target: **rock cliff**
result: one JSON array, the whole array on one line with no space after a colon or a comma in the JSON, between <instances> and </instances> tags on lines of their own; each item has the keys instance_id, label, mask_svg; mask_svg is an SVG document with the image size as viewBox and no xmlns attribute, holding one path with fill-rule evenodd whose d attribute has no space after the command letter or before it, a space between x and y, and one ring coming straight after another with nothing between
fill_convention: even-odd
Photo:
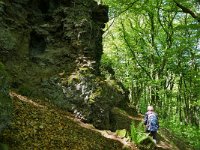
<instances>
[{"instance_id":1,"label":"rock cliff","mask_svg":"<svg viewBox=\"0 0 200 150\"><path fill-rule=\"evenodd\" d=\"M83 121L93 123L95 127L102 129L112 129L111 117L112 115L111 111L113 107L123 103L127 103L126 95L122 86L118 84L115 80L109 80L105 79L100 70L100 62L103 51L102 46L102 39L103 29L108 19L108 7L102 5L98 5L95 1L89 0L62 0L58 1L54 0L0 0L0 61L5 68L10 77L8 85L12 89L25 96L37 98L53 103L67 111L74 113L77 117L82 119Z\"/></svg>"}]
</instances>

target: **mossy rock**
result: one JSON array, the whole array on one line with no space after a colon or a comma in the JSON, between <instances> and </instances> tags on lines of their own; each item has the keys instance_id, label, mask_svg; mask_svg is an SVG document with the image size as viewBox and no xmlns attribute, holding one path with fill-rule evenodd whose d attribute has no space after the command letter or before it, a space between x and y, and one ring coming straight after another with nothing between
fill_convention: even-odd
<instances>
[{"instance_id":1,"label":"mossy rock","mask_svg":"<svg viewBox=\"0 0 200 150\"><path fill-rule=\"evenodd\" d=\"M146 139L141 142L138 146L140 150L152 150L156 149L156 145L153 141L151 137L147 137Z\"/></svg>"},{"instance_id":2,"label":"mossy rock","mask_svg":"<svg viewBox=\"0 0 200 150\"><path fill-rule=\"evenodd\" d=\"M134 121L137 125L139 122L138 120L138 122L135 120L131 119L131 118L127 112L117 107L113 107L111 111L111 120L112 120L111 122L112 128L114 131L120 129L127 129L125 130L130 131L130 126L132 121Z\"/></svg>"},{"instance_id":3,"label":"mossy rock","mask_svg":"<svg viewBox=\"0 0 200 150\"><path fill-rule=\"evenodd\" d=\"M93 123L94 126L100 129L110 129L112 128L111 123L111 112L112 108L118 104L119 102L124 100L123 89L122 90L115 81L107 80L103 77L99 76L97 76L92 73L90 68L88 69L84 68L79 70L68 77L68 81L66 84L66 79L64 78L61 80L59 84L62 91L64 95L63 101L61 107L65 107L66 109L75 113L77 117L81 118L84 121L88 122Z\"/></svg>"},{"instance_id":4,"label":"mossy rock","mask_svg":"<svg viewBox=\"0 0 200 150\"><path fill-rule=\"evenodd\" d=\"M125 138L127 134L127 130L125 129L121 129L123 130L116 130L116 135L122 138Z\"/></svg>"}]
</instances>

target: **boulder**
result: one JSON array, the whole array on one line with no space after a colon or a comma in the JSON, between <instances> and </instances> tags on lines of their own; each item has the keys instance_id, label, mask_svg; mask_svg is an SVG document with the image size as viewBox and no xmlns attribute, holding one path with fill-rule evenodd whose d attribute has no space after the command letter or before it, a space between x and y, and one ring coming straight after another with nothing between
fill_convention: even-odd
<instances>
[{"instance_id":1,"label":"boulder","mask_svg":"<svg viewBox=\"0 0 200 150\"><path fill-rule=\"evenodd\" d=\"M124 97L124 92L116 82L117 81L111 80L106 80L106 79L102 77L98 77L90 73L89 69L85 68L85 70L80 70L69 77L67 83L64 78L60 84L61 87L64 94L63 104L62 106L76 114L76 116L86 122L90 122L91 123L96 127L100 129L110 129L112 128L111 123L112 125L111 112L112 108L118 104L119 102L124 100L125 96Z\"/></svg>"}]
</instances>

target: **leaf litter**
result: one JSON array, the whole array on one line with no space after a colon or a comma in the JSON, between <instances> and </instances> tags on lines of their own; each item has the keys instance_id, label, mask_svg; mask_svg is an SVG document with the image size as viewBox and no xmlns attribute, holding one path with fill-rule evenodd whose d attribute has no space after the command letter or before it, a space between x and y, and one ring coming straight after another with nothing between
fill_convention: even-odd
<instances>
[{"instance_id":1,"label":"leaf litter","mask_svg":"<svg viewBox=\"0 0 200 150\"><path fill-rule=\"evenodd\" d=\"M13 116L11 123L0 135L0 141L5 144L8 144L10 149L15 150L27 150L31 149L36 150L119 150L123 149L124 145L120 142L116 140L112 140L111 138L107 138L103 137L101 133L97 132L94 128L92 130L86 128L82 125L78 124L75 118L69 113L47 102L39 100L32 100L13 92L10 94L13 98L13 103L14 107Z\"/></svg>"}]
</instances>

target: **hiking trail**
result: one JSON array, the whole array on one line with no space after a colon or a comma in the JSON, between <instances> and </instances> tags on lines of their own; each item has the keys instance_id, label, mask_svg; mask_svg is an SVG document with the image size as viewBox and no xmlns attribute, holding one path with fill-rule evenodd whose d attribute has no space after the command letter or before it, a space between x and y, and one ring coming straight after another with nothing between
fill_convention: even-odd
<instances>
[{"instance_id":1,"label":"hiking trail","mask_svg":"<svg viewBox=\"0 0 200 150\"><path fill-rule=\"evenodd\" d=\"M23 148L30 148L30 145L32 148L47 149L52 149L56 148L63 149L92 149L90 148L99 149L104 149L105 147L111 149L120 149L127 148L133 150L138 150L140 149L126 138L122 138L115 133L108 130L100 130L96 129L93 125L86 123L82 122L70 113L58 108L50 103L35 99L34 100L21 95L14 92L10 92L10 96L12 97L14 106L13 119L11 123L10 127L3 132L3 141L8 143L9 146L14 149ZM175 146L170 144L169 139L163 139L156 145L156 150L180 150ZM142 121L142 115L136 116L138 117L128 116L132 120Z\"/></svg>"}]
</instances>

